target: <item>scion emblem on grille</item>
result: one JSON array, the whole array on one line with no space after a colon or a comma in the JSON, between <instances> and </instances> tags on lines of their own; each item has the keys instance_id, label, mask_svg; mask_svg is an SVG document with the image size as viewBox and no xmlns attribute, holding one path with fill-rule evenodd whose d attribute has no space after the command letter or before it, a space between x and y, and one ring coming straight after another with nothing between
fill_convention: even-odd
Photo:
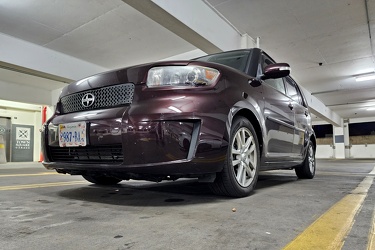
<instances>
[{"instance_id":1,"label":"scion emblem on grille","mask_svg":"<svg viewBox=\"0 0 375 250\"><path fill-rule=\"evenodd\" d=\"M95 96L93 94L89 93L88 93L84 95L82 99L82 105L87 108L88 107L92 106L93 105L95 100Z\"/></svg>"}]
</instances>

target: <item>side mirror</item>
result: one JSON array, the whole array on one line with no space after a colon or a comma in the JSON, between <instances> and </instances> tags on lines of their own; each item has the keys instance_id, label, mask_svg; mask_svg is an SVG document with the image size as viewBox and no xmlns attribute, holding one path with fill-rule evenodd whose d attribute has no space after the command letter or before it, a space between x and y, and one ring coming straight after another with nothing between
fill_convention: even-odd
<instances>
[{"instance_id":1,"label":"side mirror","mask_svg":"<svg viewBox=\"0 0 375 250\"><path fill-rule=\"evenodd\" d=\"M286 63L274 63L276 64L271 64L266 66L264 69L264 73L262 77L261 78L262 80L271 79L275 79L285 77L289 75L290 73L290 65Z\"/></svg>"}]
</instances>

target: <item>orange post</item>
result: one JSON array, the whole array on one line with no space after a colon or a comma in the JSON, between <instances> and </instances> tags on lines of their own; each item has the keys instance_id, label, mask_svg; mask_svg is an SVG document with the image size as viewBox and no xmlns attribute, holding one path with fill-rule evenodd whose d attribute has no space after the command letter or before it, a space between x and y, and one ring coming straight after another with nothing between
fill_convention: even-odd
<instances>
[{"instance_id":1,"label":"orange post","mask_svg":"<svg viewBox=\"0 0 375 250\"><path fill-rule=\"evenodd\" d=\"M45 106L43 106L42 111L42 124L43 126L46 121L47 115L47 107ZM39 162L42 162L44 159L42 152L40 152L40 155Z\"/></svg>"}]
</instances>

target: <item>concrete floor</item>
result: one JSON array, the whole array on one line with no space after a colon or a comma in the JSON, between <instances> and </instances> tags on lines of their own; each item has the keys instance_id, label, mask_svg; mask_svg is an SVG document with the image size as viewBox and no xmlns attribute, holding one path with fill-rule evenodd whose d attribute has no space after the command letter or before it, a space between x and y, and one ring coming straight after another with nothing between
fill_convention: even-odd
<instances>
[{"instance_id":1,"label":"concrete floor","mask_svg":"<svg viewBox=\"0 0 375 250\"><path fill-rule=\"evenodd\" d=\"M375 165L375 160L318 160L316 177L312 180L297 180L294 171L275 171L262 173L255 191L251 196L239 199L221 197L212 195L206 185L190 180L156 183L137 181L123 181L119 185L108 187L99 187L86 182L79 176L60 175L44 169L40 163L16 163L0 164L0 239L1 249L147 249L282 249L318 218L358 186L361 181L372 171ZM372 184L363 203L345 240L343 249L367 249L373 219L375 195L375 188Z\"/></svg>"}]
</instances>

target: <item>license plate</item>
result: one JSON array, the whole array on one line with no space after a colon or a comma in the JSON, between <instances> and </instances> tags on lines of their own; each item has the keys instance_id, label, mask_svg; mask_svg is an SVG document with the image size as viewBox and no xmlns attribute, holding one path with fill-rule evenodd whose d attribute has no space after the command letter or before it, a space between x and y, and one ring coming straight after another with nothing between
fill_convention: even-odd
<instances>
[{"instance_id":1,"label":"license plate","mask_svg":"<svg viewBox=\"0 0 375 250\"><path fill-rule=\"evenodd\" d=\"M86 146L87 144L86 123L84 122L79 122L75 123L59 124L59 146L62 147L71 147Z\"/></svg>"}]
</instances>

